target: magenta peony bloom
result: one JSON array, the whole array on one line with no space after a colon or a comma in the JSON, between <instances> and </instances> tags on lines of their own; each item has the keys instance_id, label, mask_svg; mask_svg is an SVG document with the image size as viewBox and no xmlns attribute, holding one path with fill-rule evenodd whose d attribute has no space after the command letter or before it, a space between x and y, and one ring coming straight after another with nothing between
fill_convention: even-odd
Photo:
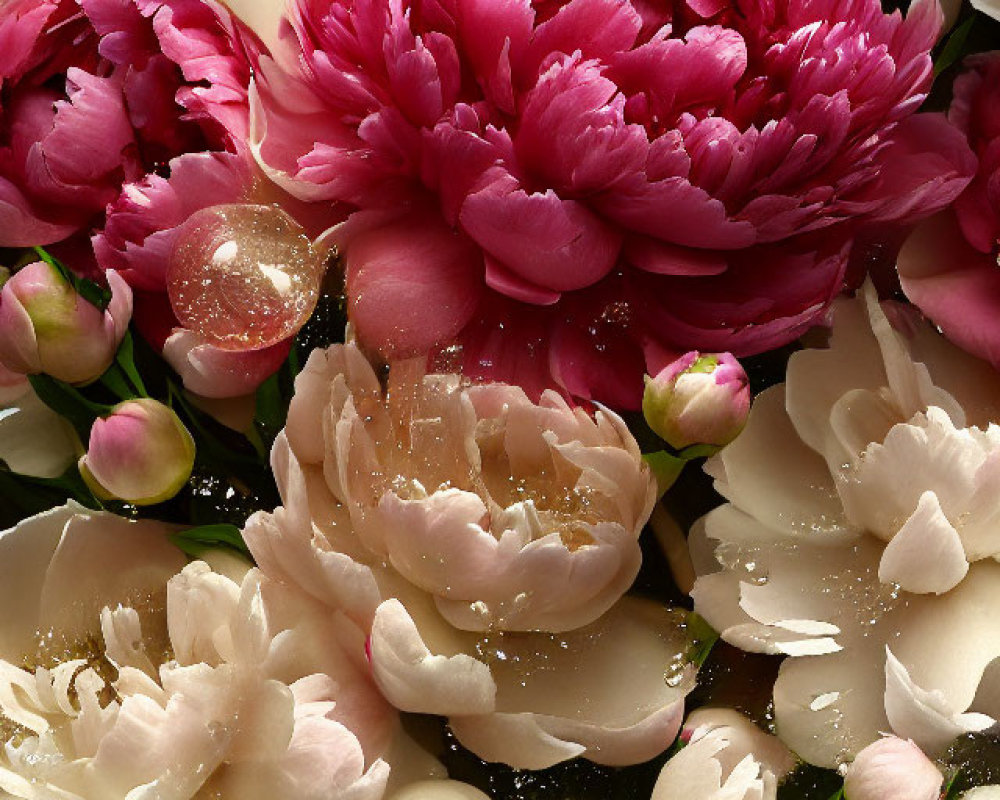
<instances>
[{"instance_id":1,"label":"magenta peony bloom","mask_svg":"<svg viewBox=\"0 0 1000 800\"><path fill-rule=\"evenodd\" d=\"M260 178L246 145L248 130L247 86L261 44L214 0L15 0L0 16L0 76L4 90L0 137L10 145L0 149L0 247L47 244L74 237L64 256L77 270L94 256L100 269L117 271L136 291L137 327L158 350L174 336L190 342L190 332L180 329L165 297L167 263L179 226L194 212L211 205L256 200L270 203L275 193ZM173 346L165 354L190 389L219 398L250 392L280 364L289 343L270 350L234 354ZM92 233L93 256L78 245ZM207 359L216 367L209 375L203 367Z\"/></svg>"},{"instance_id":2,"label":"magenta peony bloom","mask_svg":"<svg viewBox=\"0 0 1000 800\"><path fill-rule=\"evenodd\" d=\"M997 259L1000 248L1000 64L1000 52L975 55L966 61L967 71L956 80L949 117L956 126L966 133L969 143L979 158L979 169L972 182L951 208L922 224L907 241L900 254L899 271L904 292L954 343L1000 367L1000 276Z\"/></svg>"},{"instance_id":3,"label":"magenta peony bloom","mask_svg":"<svg viewBox=\"0 0 1000 800\"><path fill-rule=\"evenodd\" d=\"M967 184L976 164L961 137L941 115L915 114L931 82L930 50L942 22L937 3L917 0L907 19L883 13L877 0L691 0L654 4L633 0L297 0L274 63L265 58L258 94L252 97L252 144L271 177L303 200L335 202L334 215L355 212L332 235L345 254L351 310L360 338L393 358L459 343L467 374L516 380L536 392L554 383L570 395L637 407L645 371L651 374L691 348L749 354L788 342L813 322L839 290L852 237L862 224L912 221L946 206Z\"/></svg>"},{"instance_id":4,"label":"magenta peony bloom","mask_svg":"<svg viewBox=\"0 0 1000 800\"><path fill-rule=\"evenodd\" d=\"M190 152L231 151L246 132L246 86L249 80L249 61L227 13L217 4L190 0L12 0L0 16L0 80L4 89L0 136L0 246L47 245L100 225L106 206L117 199L123 184L142 180L147 174L166 171L171 158ZM121 261L103 266L126 267Z\"/></svg>"}]
</instances>

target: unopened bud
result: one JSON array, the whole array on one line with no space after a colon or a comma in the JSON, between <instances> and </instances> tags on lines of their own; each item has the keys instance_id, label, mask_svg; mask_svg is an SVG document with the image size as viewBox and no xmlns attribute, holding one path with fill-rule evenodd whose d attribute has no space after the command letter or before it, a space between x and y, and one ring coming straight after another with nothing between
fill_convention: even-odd
<instances>
[{"instance_id":1,"label":"unopened bud","mask_svg":"<svg viewBox=\"0 0 1000 800\"><path fill-rule=\"evenodd\" d=\"M942 774L915 743L892 736L878 740L861 751L847 770L845 777L844 790L846 800L938 800L944 779Z\"/></svg>"},{"instance_id":2,"label":"unopened bud","mask_svg":"<svg viewBox=\"0 0 1000 800\"><path fill-rule=\"evenodd\" d=\"M43 262L36 262L23 268L5 282L0 293L0 361L7 369L23 375L43 373L72 384L83 384L95 380L110 366L130 320L132 307L131 289L113 270L106 273L112 296L108 309L101 310L80 295L55 267Z\"/></svg>"},{"instance_id":3,"label":"unopened bud","mask_svg":"<svg viewBox=\"0 0 1000 800\"><path fill-rule=\"evenodd\" d=\"M88 452L80 459L79 468L84 479L98 497L119 499L135 505L147 505L162 502L174 496L187 482L194 464L195 448L193 438L172 410L158 401L145 398L127 401L116 406L108 417L96 420L91 429Z\"/></svg>"},{"instance_id":4,"label":"unopened bud","mask_svg":"<svg viewBox=\"0 0 1000 800\"><path fill-rule=\"evenodd\" d=\"M739 362L728 353L702 355L694 350L677 359L652 378L647 376L643 402L643 412L647 422L654 432L678 450L697 444L724 446L734 439L745 425L750 406L750 393L746 374Z\"/></svg>"}]
</instances>

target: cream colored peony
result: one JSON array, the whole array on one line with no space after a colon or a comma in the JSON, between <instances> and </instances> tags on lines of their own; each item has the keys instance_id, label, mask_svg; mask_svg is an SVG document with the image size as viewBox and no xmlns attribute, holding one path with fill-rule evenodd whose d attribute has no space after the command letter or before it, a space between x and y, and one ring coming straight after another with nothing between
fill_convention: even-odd
<instances>
[{"instance_id":1,"label":"cream colored peony","mask_svg":"<svg viewBox=\"0 0 1000 800\"><path fill-rule=\"evenodd\" d=\"M44 478L58 477L75 462L82 447L71 425L42 402L35 393L26 377L12 372L0 363L0 459L14 472Z\"/></svg>"},{"instance_id":2,"label":"cream colored peony","mask_svg":"<svg viewBox=\"0 0 1000 800\"><path fill-rule=\"evenodd\" d=\"M538 769L580 755L607 764L638 763L664 750L676 735L692 676L683 659L682 617L644 601L623 597L641 564L638 536L655 500L655 483L626 427L614 414L599 409L594 418L550 393L533 405L519 388L498 384L466 386L454 375L422 375L410 362L394 365L386 392L360 350L350 344L314 352L298 378L285 432L276 443L271 459L285 506L250 519L245 536L263 572L300 585L313 596L371 626L371 658L375 678L387 698L400 710L445 715L462 743L485 759Z\"/></svg>"},{"instance_id":3,"label":"cream colored peony","mask_svg":"<svg viewBox=\"0 0 1000 800\"><path fill-rule=\"evenodd\" d=\"M729 642L749 650L788 655L773 690L778 734L805 760L829 767L848 761L885 731L912 740L932 756L941 752L958 734L988 728L1000 714L1000 630L994 619L1000 600L1000 452L1000 376L947 343L928 325L902 307L880 307L869 286L860 298L837 304L830 348L799 351L789 361L787 382L759 395L743 435L706 467L729 502L706 516L692 532L691 547L699 577L692 592L697 609Z\"/></svg>"},{"instance_id":4,"label":"cream colored peony","mask_svg":"<svg viewBox=\"0 0 1000 800\"><path fill-rule=\"evenodd\" d=\"M785 746L775 737L764 732L743 715L733 710L706 707L693 712L685 723L681 738L687 744L663 767L650 800L774 800L777 796L777 783L795 767L795 759Z\"/></svg>"},{"instance_id":5,"label":"cream colored peony","mask_svg":"<svg viewBox=\"0 0 1000 800\"><path fill-rule=\"evenodd\" d=\"M217 562L224 575L200 561L187 565L158 522L132 522L69 505L28 520L0 535L0 602L5 611L0 629L0 727L6 745L0 759L0 796L38 800L180 800L184 798L267 798L378 800L384 796L390 766L381 757L394 733L396 718L368 677L363 634L352 622L230 557Z\"/></svg>"}]
</instances>

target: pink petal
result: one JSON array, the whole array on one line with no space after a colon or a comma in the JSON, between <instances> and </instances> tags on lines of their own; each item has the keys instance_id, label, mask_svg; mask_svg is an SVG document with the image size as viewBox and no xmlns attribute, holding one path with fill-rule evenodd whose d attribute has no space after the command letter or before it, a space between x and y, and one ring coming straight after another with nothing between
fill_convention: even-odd
<instances>
[{"instance_id":1,"label":"pink petal","mask_svg":"<svg viewBox=\"0 0 1000 800\"><path fill-rule=\"evenodd\" d=\"M94 249L101 267L118 269L133 287L150 291L162 291L166 289L165 275L175 236L175 229L197 210L217 204L238 202L244 198L252 183L252 168L247 158L227 153L187 153L171 161L169 179L152 174L139 183L127 184L118 198L108 209L104 229L93 238Z\"/></svg>"},{"instance_id":2,"label":"pink petal","mask_svg":"<svg viewBox=\"0 0 1000 800\"><path fill-rule=\"evenodd\" d=\"M460 214L460 222L469 235L509 270L538 285L558 291L567 291L591 285L609 272L617 260L622 236L581 204L570 200L562 200L551 190L541 194L527 194L512 176L501 173L483 189L468 197Z\"/></svg>"},{"instance_id":3,"label":"pink petal","mask_svg":"<svg viewBox=\"0 0 1000 800\"><path fill-rule=\"evenodd\" d=\"M522 167L557 190L582 195L606 189L623 175L635 175L643 169L649 144L645 130L639 125L626 125L624 118L624 98L618 96L615 84L603 76L599 62L579 62L578 56L551 65L526 95L515 142L515 152Z\"/></svg>"},{"instance_id":4,"label":"pink petal","mask_svg":"<svg viewBox=\"0 0 1000 800\"><path fill-rule=\"evenodd\" d=\"M209 398L237 397L254 392L262 382L276 371L287 357L291 346L291 339L265 349L252 351L236 351L222 350L206 343L192 331L177 328L164 344L163 357L180 375L186 388L193 393Z\"/></svg>"},{"instance_id":5,"label":"pink petal","mask_svg":"<svg viewBox=\"0 0 1000 800\"><path fill-rule=\"evenodd\" d=\"M412 214L357 233L350 233L351 221L337 239L346 260L347 284L351 318L357 329L359 339L389 357L402 358L424 353L439 343L452 339L471 318L482 290L482 254L467 238L447 228L439 218L424 214Z\"/></svg>"},{"instance_id":6,"label":"pink petal","mask_svg":"<svg viewBox=\"0 0 1000 800\"><path fill-rule=\"evenodd\" d=\"M0 175L0 247L26 247L51 244L69 236L77 230L78 223L70 221L47 221L38 217L29 202L17 187Z\"/></svg>"},{"instance_id":7,"label":"pink petal","mask_svg":"<svg viewBox=\"0 0 1000 800\"><path fill-rule=\"evenodd\" d=\"M1000 305L1000 276L995 257L980 252L969 245L959 228L953 212L944 212L921 224L903 246L898 259L901 284L908 298L943 331L946 336L964 349L991 362L1000 366L1000 316L996 313Z\"/></svg>"},{"instance_id":8,"label":"pink petal","mask_svg":"<svg viewBox=\"0 0 1000 800\"><path fill-rule=\"evenodd\" d=\"M874 215L876 219L906 221L925 217L948 206L969 183L976 171L976 158L969 148L963 135L940 114L921 113L907 119L897 125L889 147L882 154L881 182L872 191L877 192L883 206Z\"/></svg>"},{"instance_id":9,"label":"pink petal","mask_svg":"<svg viewBox=\"0 0 1000 800\"><path fill-rule=\"evenodd\" d=\"M552 53L571 55L579 51L583 59L606 59L618 52L628 50L634 43L641 26L641 18L631 4L607 0L571 0L558 10L554 16L537 26L523 60L518 67L519 76L530 85L534 82L541 64Z\"/></svg>"}]
</instances>

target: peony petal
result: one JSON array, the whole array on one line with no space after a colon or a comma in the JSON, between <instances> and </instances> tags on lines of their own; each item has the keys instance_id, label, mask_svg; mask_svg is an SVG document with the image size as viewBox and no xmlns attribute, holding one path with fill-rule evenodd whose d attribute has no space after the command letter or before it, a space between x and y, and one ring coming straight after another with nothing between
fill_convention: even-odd
<instances>
[{"instance_id":1,"label":"peony petal","mask_svg":"<svg viewBox=\"0 0 1000 800\"><path fill-rule=\"evenodd\" d=\"M371 231L352 236L342 245L346 264L351 317L361 341L377 348L385 355L400 358L425 353L435 345L451 340L472 317L481 292L482 257L468 239L449 230L438 218L416 215L397 220Z\"/></svg>"},{"instance_id":2,"label":"peony petal","mask_svg":"<svg viewBox=\"0 0 1000 800\"><path fill-rule=\"evenodd\" d=\"M907 669L886 647L886 675L885 706L888 719L893 729L898 735L912 739L926 752L932 755L940 754L957 738L966 733L982 731L996 724L996 720L981 714L962 714L950 707L946 699L940 692L927 692L913 682Z\"/></svg>"},{"instance_id":3,"label":"peony petal","mask_svg":"<svg viewBox=\"0 0 1000 800\"><path fill-rule=\"evenodd\" d=\"M580 289L593 284L605 276L615 264L621 244L621 235L581 204L560 198L551 190L544 193L527 193L512 176L503 175L466 199L459 216L463 228L471 237L509 270L531 282L556 291Z\"/></svg>"},{"instance_id":4,"label":"peony petal","mask_svg":"<svg viewBox=\"0 0 1000 800\"><path fill-rule=\"evenodd\" d=\"M279 368L286 358L292 343L290 339L260 350L237 351L220 349L208 343L193 331L177 327L164 344L163 352L164 358L180 375L187 390L211 399L242 396L253 393L258 386Z\"/></svg>"},{"instance_id":5,"label":"peony petal","mask_svg":"<svg viewBox=\"0 0 1000 800\"><path fill-rule=\"evenodd\" d=\"M384 694L398 708L412 712L436 714L490 712L494 709L496 687L488 666L472 657L461 653L452 656L434 655L428 649L407 609L397 600L391 599L382 603L377 609L371 635L372 664L375 677Z\"/></svg>"},{"instance_id":6,"label":"peony petal","mask_svg":"<svg viewBox=\"0 0 1000 800\"><path fill-rule=\"evenodd\" d=\"M882 582L899 584L907 592L942 594L954 588L965 576L969 568L959 534L944 515L936 495L931 491L927 491L921 496L915 511L896 533L885 549L879 567L879 578Z\"/></svg>"},{"instance_id":7,"label":"peony petal","mask_svg":"<svg viewBox=\"0 0 1000 800\"><path fill-rule=\"evenodd\" d=\"M676 616L656 604L634 598L626 598L593 625L541 642L532 635L506 635L499 645L506 657L492 662L492 670L497 686L497 715L452 716L452 727L461 742L486 760L503 762L519 768L540 768L580 753L599 763L619 765L638 763L666 749L676 736L683 713L683 698L693 683L692 670L682 668L666 682L663 678L663 665L677 658L685 647Z\"/></svg>"},{"instance_id":8,"label":"peony petal","mask_svg":"<svg viewBox=\"0 0 1000 800\"><path fill-rule=\"evenodd\" d=\"M66 420L54 412L38 398L34 391L30 389L12 404L0 409L0 457L13 472L44 478L56 478L63 474L76 460L80 444L75 432Z\"/></svg>"}]
</instances>

